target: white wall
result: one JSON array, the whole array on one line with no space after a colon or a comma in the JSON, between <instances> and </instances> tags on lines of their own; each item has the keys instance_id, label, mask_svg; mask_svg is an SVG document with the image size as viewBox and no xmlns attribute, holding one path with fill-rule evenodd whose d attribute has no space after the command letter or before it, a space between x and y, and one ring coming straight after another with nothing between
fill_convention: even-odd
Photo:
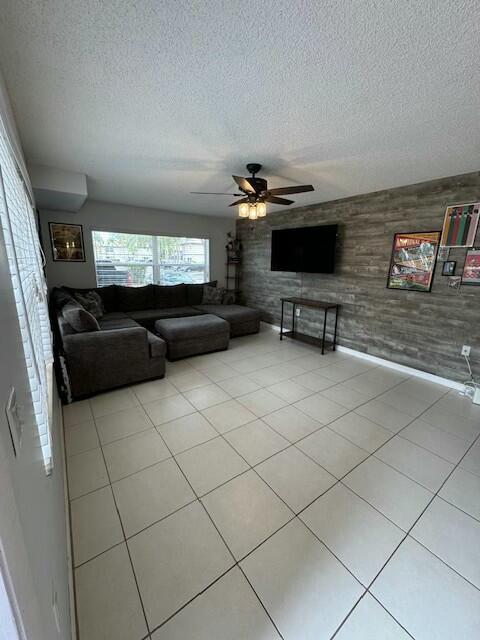
<instances>
[{"instance_id":1,"label":"white wall","mask_svg":"<svg viewBox=\"0 0 480 640\"><path fill-rule=\"evenodd\" d=\"M235 220L233 214L231 219L196 215L191 215L87 200L78 213L41 210L40 215L42 235L47 263L47 278L49 287L65 285L80 288L96 286L94 260L91 230L95 229L134 232L149 234L180 235L210 239L210 278L219 280L219 284L223 284L225 275L225 253L226 235L228 231L235 232ZM86 256L86 263L53 262L48 222L58 222L82 224Z\"/></svg>"},{"instance_id":2,"label":"white wall","mask_svg":"<svg viewBox=\"0 0 480 640\"><path fill-rule=\"evenodd\" d=\"M35 426L25 427L19 455L15 457L5 412L5 408L12 386L17 390L17 401L24 417L32 410L23 348L9 272L3 234L0 227L0 548L4 548L1 560L8 568L28 640L70 640L69 583L67 552L66 515L64 502L63 461L60 438L61 414L57 400L54 405L53 444L54 471L50 477L46 476ZM0 75L0 115L17 154L21 152L4 85ZM57 593L60 629L58 633L53 614L52 603L54 589Z\"/></svg>"}]
</instances>

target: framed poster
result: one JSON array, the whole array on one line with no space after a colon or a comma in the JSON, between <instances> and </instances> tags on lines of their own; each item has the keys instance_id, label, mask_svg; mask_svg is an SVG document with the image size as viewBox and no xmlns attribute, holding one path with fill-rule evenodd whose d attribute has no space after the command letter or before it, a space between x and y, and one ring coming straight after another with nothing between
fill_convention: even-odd
<instances>
[{"instance_id":1,"label":"framed poster","mask_svg":"<svg viewBox=\"0 0 480 640\"><path fill-rule=\"evenodd\" d=\"M470 247L474 244L480 216L480 202L448 206L445 213L441 242L440 243L442 247Z\"/></svg>"},{"instance_id":2,"label":"framed poster","mask_svg":"<svg viewBox=\"0 0 480 640\"><path fill-rule=\"evenodd\" d=\"M57 223L50 222L49 224L53 258L54 261L75 262L85 262L85 258L83 238L82 226L77 224Z\"/></svg>"},{"instance_id":3,"label":"framed poster","mask_svg":"<svg viewBox=\"0 0 480 640\"><path fill-rule=\"evenodd\" d=\"M462 285L480 285L480 248L472 248L467 251L467 253L462 276Z\"/></svg>"},{"instance_id":4,"label":"framed poster","mask_svg":"<svg viewBox=\"0 0 480 640\"><path fill-rule=\"evenodd\" d=\"M414 291L427 292L431 290L433 275L441 231L427 232L397 233L394 237L387 286L388 288Z\"/></svg>"}]
</instances>

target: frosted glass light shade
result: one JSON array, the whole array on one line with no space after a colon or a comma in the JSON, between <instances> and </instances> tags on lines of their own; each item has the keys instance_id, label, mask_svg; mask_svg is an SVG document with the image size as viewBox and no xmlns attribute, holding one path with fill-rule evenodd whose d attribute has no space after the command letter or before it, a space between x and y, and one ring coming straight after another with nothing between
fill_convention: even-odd
<instances>
[{"instance_id":1,"label":"frosted glass light shade","mask_svg":"<svg viewBox=\"0 0 480 640\"><path fill-rule=\"evenodd\" d=\"M249 207L249 219L252 220L256 220L257 218L257 208L255 204L251 204Z\"/></svg>"},{"instance_id":2,"label":"frosted glass light shade","mask_svg":"<svg viewBox=\"0 0 480 640\"><path fill-rule=\"evenodd\" d=\"M247 203L243 203L239 205L239 217L244 218L250 217L249 216L249 204Z\"/></svg>"},{"instance_id":3,"label":"frosted glass light shade","mask_svg":"<svg viewBox=\"0 0 480 640\"><path fill-rule=\"evenodd\" d=\"M258 218L267 216L266 215L266 203L264 202L258 202L256 206L257 216Z\"/></svg>"}]
</instances>

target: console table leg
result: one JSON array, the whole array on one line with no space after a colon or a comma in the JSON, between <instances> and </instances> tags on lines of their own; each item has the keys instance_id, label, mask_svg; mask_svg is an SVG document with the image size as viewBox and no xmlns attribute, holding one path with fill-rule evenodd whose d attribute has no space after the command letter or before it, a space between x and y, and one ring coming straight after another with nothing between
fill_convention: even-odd
<instances>
[{"instance_id":1,"label":"console table leg","mask_svg":"<svg viewBox=\"0 0 480 640\"><path fill-rule=\"evenodd\" d=\"M296 306L294 302L292 312L292 338L294 337L293 335L295 331L295 314Z\"/></svg>"},{"instance_id":2,"label":"console table leg","mask_svg":"<svg viewBox=\"0 0 480 640\"><path fill-rule=\"evenodd\" d=\"M284 302L282 299L281 308L281 318L280 335L280 339L282 342L283 338L283 325L284 307Z\"/></svg>"},{"instance_id":3,"label":"console table leg","mask_svg":"<svg viewBox=\"0 0 480 640\"><path fill-rule=\"evenodd\" d=\"M326 333L327 313L327 309L325 309L324 314L324 323L323 327L322 344L322 355L324 355L325 339Z\"/></svg>"},{"instance_id":4,"label":"console table leg","mask_svg":"<svg viewBox=\"0 0 480 640\"><path fill-rule=\"evenodd\" d=\"M333 351L337 350L336 349L336 341L337 333L338 313L338 307L336 307L335 310L335 325L334 330L333 347Z\"/></svg>"}]
</instances>

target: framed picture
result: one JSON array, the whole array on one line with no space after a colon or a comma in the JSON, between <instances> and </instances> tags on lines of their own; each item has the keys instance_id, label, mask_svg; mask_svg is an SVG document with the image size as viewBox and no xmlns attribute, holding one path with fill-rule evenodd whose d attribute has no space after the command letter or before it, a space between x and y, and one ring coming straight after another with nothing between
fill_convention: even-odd
<instances>
[{"instance_id":1,"label":"framed picture","mask_svg":"<svg viewBox=\"0 0 480 640\"><path fill-rule=\"evenodd\" d=\"M472 248L467 251L467 253L462 276L462 285L480 285L480 248Z\"/></svg>"},{"instance_id":2,"label":"framed picture","mask_svg":"<svg viewBox=\"0 0 480 640\"><path fill-rule=\"evenodd\" d=\"M424 292L430 292L441 232L437 231L427 232L397 233L394 237L392 249L392 253L387 284L387 288Z\"/></svg>"},{"instance_id":3,"label":"framed picture","mask_svg":"<svg viewBox=\"0 0 480 640\"><path fill-rule=\"evenodd\" d=\"M442 275L445 276L453 276L455 273L456 265L456 261L447 261L443 263Z\"/></svg>"},{"instance_id":4,"label":"framed picture","mask_svg":"<svg viewBox=\"0 0 480 640\"><path fill-rule=\"evenodd\" d=\"M445 213L441 242L440 243L442 247L470 247L474 244L480 216L480 202L448 206Z\"/></svg>"},{"instance_id":5,"label":"framed picture","mask_svg":"<svg viewBox=\"0 0 480 640\"><path fill-rule=\"evenodd\" d=\"M77 224L55 223L51 222L49 224L53 258L54 261L75 262L85 262L85 258L83 238L82 226Z\"/></svg>"},{"instance_id":6,"label":"framed picture","mask_svg":"<svg viewBox=\"0 0 480 640\"><path fill-rule=\"evenodd\" d=\"M450 248L448 247L443 247L441 245L438 251L437 258L438 261L444 261L442 262L448 261L449 257Z\"/></svg>"}]
</instances>

